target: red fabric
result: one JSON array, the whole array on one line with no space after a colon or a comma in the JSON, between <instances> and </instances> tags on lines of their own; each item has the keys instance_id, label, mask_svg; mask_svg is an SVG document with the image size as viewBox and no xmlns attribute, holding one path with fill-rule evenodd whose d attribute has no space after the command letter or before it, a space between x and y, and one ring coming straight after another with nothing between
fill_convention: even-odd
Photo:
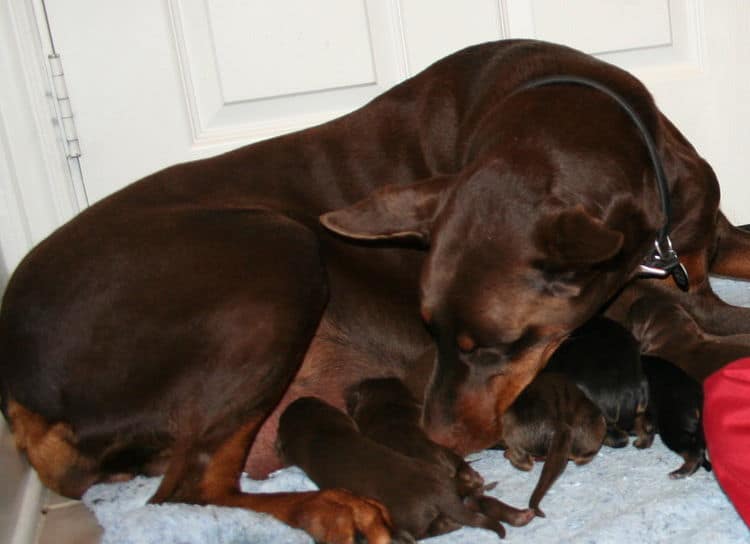
<instances>
[{"instance_id":1,"label":"red fabric","mask_svg":"<svg viewBox=\"0 0 750 544\"><path fill-rule=\"evenodd\" d=\"M703 425L711 463L717 479L744 521L750 527L750 357L738 360L711 374L704 382L704 402Z\"/></svg>"}]
</instances>

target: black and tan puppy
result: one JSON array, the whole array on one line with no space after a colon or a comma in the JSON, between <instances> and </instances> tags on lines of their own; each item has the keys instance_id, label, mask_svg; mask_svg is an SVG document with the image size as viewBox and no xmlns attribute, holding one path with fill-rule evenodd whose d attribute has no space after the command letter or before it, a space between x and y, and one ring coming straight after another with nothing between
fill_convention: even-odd
<instances>
[{"instance_id":1,"label":"black and tan puppy","mask_svg":"<svg viewBox=\"0 0 750 544\"><path fill-rule=\"evenodd\" d=\"M279 423L278 448L285 462L299 466L322 489L345 489L363 497L373 499L389 505L391 519L398 535L404 540L404 531L417 538L433 536L467 525L492 530L502 538L506 534L501 524L480 512L471 509L463 502L453 478L429 462L407 456L372 440L359 432L355 423L349 416L321 400L313 397L303 397L292 403L282 416ZM430 497L431 505L426 508L425 497Z\"/></svg>"},{"instance_id":2,"label":"black and tan puppy","mask_svg":"<svg viewBox=\"0 0 750 544\"><path fill-rule=\"evenodd\" d=\"M452 451L431 441L420 424L422 407L402 381L396 378L382 378L363 381L349 390L347 397L347 409L358 427L361 434L391 449L410 457L434 465L436 471L442 471L447 476L455 480L458 494L466 499L465 503L474 509L481 511L491 517L515 526L525 525L535 516L532 509L517 509L482 493L490 486L485 486L482 478L463 458Z\"/></svg>"},{"instance_id":3,"label":"black and tan puppy","mask_svg":"<svg viewBox=\"0 0 750 544\"><path fill-rule=\"evenodd\" d=\"M648 399L648 385L642 369L638 342L630 332L617 322L604 317L595 317L579 328L557 349L549 361L546 370L563 373L580 388L587 397L599 407L607 423L607 431L604 444L614 448L628 445L630 432L639 435L634 444L638 447L649 447L653 440L653 433L644 418Z\"/></svg>"},{"instance_id":4,"label":"black and tan puppy","mask_svg":"<svg viewBox=\"0 0 750 544\"><path fill-rule=\"evenodd\" d=\"M669 474L670 478L677 479L693 475L701 465L708 470L712 469L706 457L706 445L702 425L703 392L701 385L675 365L664 359L653 356L642 356L643 369L648 379L650 394L650 400L647 414L666 446L684 458L684 464Z\"/></svg>"},{"instance_id":5,"label":"black and tan puppy","mask_svg":"<svg viewBox=\"0 0 750 544\"><path fill-rule=\"evenodd\" d=\"M545 463L540 479L533 492L529 504L538 516L545 517L538 504L566 466L569 459L579 465L589 462L599 450L606 432L606 422L599 408L592 402L563 373L547 372L541 374L526 388L503 416L503 438L500 447L505 449L505 457L518 469L530 471L535 459L544 459Z\"/></svg>"}]
</instances>

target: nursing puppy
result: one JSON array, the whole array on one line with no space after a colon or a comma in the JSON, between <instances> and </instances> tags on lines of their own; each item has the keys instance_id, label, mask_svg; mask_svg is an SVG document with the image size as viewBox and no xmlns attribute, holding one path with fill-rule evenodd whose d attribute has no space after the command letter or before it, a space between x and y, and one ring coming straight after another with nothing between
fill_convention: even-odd
<instances>
[{"instance_id":1,"label":"nursing puppy","mask_svg":"<svg viewBox=\"0 0 750 544\"><path fill-rule=\"evenodd\" d=\"M677 479L693 475L701 465L708 471L712 468L706 457L706 445L702 425L703 392L701 386L677 366L662 358L651 356L642 356L643 369L648 379L650 398L647 414L666 446L684 458L683 465L669 474L670 478Z\"/></svg>"},{"instance_id":2,"label":"nursing puppy","mask_svg":"<svg viewBox=\"0 0 750 544\"><path fill-rule=\"evenodd\" d=\"M630 332L617 322L604 317L595 317L579 328L555 351L545 370L564 374L579 387L584 394L601 410L608 425L604 444L613 447L625 447L629 442L629 433L639 435L634 444L641 448L650 446L653 440L653 434L644 418L648 399L648 385L641 366L638 342Z\"/></svg>"},{"instance_id":3,"label":"nursing puppy","mask_svg":"<svg viewBox=\"0 0 750 544\"><path fill-rule=\"evenodd\" d=\"M367 380L351 388L347 395L347 410L362 434L381 444L412 458L419 459L437 466L447 474L455 478L461 495L469 495L484 488L484 482L481 476L458 454L429 440L420 423L422 408L402 381L395 378L384 378Z\"/></svg>"},{"instance_id":4,"label":"nursing puppy","mask_svg":"<svg viewBox=\"0 0 750 544\"><path fill-rule=\"evenodd\" d=\"M291 404L280 419L277 445L282 458L289 464L299 465L322 490L345 488L360 496L387 504L397 537L401 542L441 534L464 525L489 529L504 538L505 532L502 526L480 512L472 511L456 493L455 482L430 462L406 456L361 434L350 417L334 407L317 398L303 397ZM430 505L425 504L425 497L429 497Z\"/></svg>"},{"instance_id":5,"label":"nursing puppy","mask_svg":"<svg viewBox=\"0 0 750 544\"><path fill-rule=\"evenodd\" d=\"M474 509L484 512L493 519L504 521L513 526L526 525L534 516L533 510L514 508L492 497L483 495L484 491L494 486L485 486L482 478L462 457L430 440L420 424L422 407L402 381L395 378L383 378L367 380L351 388L347 396L347 409L362 435L406 456L426 462L455 480L459 496L466 497L465 503ZM446 518L446 530L449 524Z\"/></svg>"},{"instance_id":6,"label":"nursing puppy","mask_svg":"<svg viewBox=\"0 0 750 544\"><path fill-rule=\"evenodd\" d=\"M606 422L600 410L562 373L546 372L539 375L520 395L503 416L503 440L498 446L505 449L505 456L517 469L530 471L536 458L545 460L544 468L528 504L540 518L546 516L539 507L540 501L571 460L578 465L588 463L599 450L606 432Z\"/></svg>"}]
</instances>

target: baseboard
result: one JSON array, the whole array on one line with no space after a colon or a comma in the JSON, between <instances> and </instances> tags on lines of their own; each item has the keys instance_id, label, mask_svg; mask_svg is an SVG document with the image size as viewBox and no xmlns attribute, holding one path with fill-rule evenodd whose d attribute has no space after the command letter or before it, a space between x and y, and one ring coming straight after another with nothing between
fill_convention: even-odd
<instances>
[{"instance_id":1,"label":"baseboard","mask_svg":"<svg viewBox=\"0 0 750 544\"><path fill-rule=\"evenodd\" d=\"M34 544L39 523L43 488L36 474L16 450L5 421L0 416L0 481L4 483L0 488L0 542L5 542L11 544Z\"/></svg>"},{"instance_id":2,"label":"baseboard","mask_svg":"<svg viewBox=\"0 0 750 544\"><path fill-rule=\"evenodd\" d=\"M37 536L40 523L40 518L44 488L37 476L36 472L29 470L25 488L11 544L35 544L37 541Z\"/></svg>"}]
</instances>

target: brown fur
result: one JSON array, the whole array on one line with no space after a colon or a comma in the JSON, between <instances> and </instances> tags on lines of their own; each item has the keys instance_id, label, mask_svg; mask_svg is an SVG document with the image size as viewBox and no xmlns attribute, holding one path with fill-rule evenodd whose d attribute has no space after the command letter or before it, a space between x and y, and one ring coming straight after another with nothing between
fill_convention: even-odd
<instances>
[{"instance_id":1,"label":"brown fur","mask_svg":"<svg viewBox=\"0 0 750 544\"><path fill-rule=\"evenodd\" d=\"M718 210L719 190L713 171L655 105L645 86L628 73L570 48L535 41L511 40L472 46L442 60L350 114L326 124L157 172L91 206L32 250L9 280L0 311L0 409L22 435L20 443L51 487L76 496L91 483L141 472L166 472L157 500L228 504L265 511L328 542L351 542L358 530L374 542L386 541L391 529L379 505L341 490L299 495L260 496L237 493L238 459L247 452L246 468L258 478L283 465L273 446L281 413L299 397L316 396L341 410L347 388L367 378L395 377L404 381L424 406L422 425L430 439L460 454L494 445L502 434L502 414L542 367L555 345L609 302L609 312L623 323L641 298L656 301L672 296L670 283L640 282L636 273L664 220L651 165L640 134L620 108L598 90L559 84L516 93L529 80L562 72L599 81L622 95L643 118L663 160L672 203L672 239L693 277L689 293L678 300L708 335L750 333L749 311L730 308L713 296L705 280L711 268L750 278L750 235L734 230ZM414 517L426 518L434 497L424 496ZM419 357L433 348L435 357L425 363ZM215 455L234 468L218 469ZM10 399L25 410L11 414Z\"/></svg>"},{"instance_id":2,"label":"brown fur","mask_svg":"<svg viewBox=\"0 0 750 544\"><path fill-rule=\"evenodd\" d=\"M345 486L362 496L373 498L390 506L391 515L396 528L406 531L417 538L437 535L446 530L468 525L486 528L503 537L505 533L501 525L480 512L473 511L464 504L458 492L454 474L444 470L436 470L432 462L408 456L385 446L359 433L353 419L318 399L308 397L296 400L284 413L279 424L279 448L286 461L300 467L324 490ZM430 504L423 504L427 496Z\"/></svg>"},{"instance_id":3,"label":"brown fur","mask_svg":"<svg viewBox=\"0 0 750 544\"><path fill-rule=\"evenodd\" d=\"M418 459L432 465L434 471L444 474L455 481L457 494L491 519L502 521L514 526L526 525L533 517L533 511L518 509L482 494L487 487L479 474L471 468L465 460L450 450L430 441L419 423L422 411L421 406L402 382L393 378L367 380L352 388L347 397L348 410L359 431L365 436L391 449L414 459ZM451 526L450 519L444 516L441 532Z\"/></svg>"},{"instance_id":4,"label":"brown fur","mask_svg":"<svg viewBox=\"0 0 750 544\"><path fill-rule=\"evenodd\" d=\"M40 479L47 487L60 494L76 498L80 498L85 491L96 479L92 474L96 466L93 460L82 455L75 447L76 437L69 425L62 423L50 424L37 414L33 413L11 399L8 403L8 416L17 448L26 454L30 462L36 469Z\"/></svg>"},{"instance_id":5,"label":"brown fur","mask_svg":"<svg viewBox=\"0 0 750 544\"><path fill-rule=\"evenodd\" d=\"M606 422L600 410L570 381L561 373L547 372L539 375L521 394L503 416L504 432L501 445L505 450L505 457L519 470L531 470L535 458L545 460L545 466L528 504L539 516L545 517L539 505L544 495L563 471L569 459L580 465L589 462L601 447L606 431Z\"/></svg>"}]
</instances>

